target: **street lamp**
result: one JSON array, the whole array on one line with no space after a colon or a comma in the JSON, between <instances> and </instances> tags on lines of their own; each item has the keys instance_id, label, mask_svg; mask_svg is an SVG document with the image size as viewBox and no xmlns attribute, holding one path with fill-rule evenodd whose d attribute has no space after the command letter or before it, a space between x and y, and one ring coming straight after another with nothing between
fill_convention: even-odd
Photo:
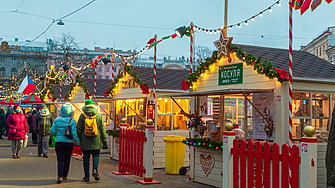
<instances>
[{"instance_id":1,"label":"street lamp","mask_svg":"<svg viewBox=\"0 0 335 188\"><path fill-rule=\"evenodd\" d=\"M59 25L65 25L63 21L62 23L62 20L58 20L60 21L56 24Z\"/></svg>"},{"instance_id":2,"label":"street lamp","mask_svg":"<svg viewBox=\"0 0 335 188\"><path fill-rule=\"evenodd\" d=\"M184 26L182 26L178 28L175 30L175 32L177 35L177 36L181 38L185 35L189 37L190 37L191 31L190 26L186 27Z\"/></svg>"}]
</instances>

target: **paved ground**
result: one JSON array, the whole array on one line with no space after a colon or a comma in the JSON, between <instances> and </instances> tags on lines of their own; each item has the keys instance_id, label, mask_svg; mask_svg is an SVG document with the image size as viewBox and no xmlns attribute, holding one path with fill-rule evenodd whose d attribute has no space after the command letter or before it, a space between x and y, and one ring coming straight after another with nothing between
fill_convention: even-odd
<instances>
[{"instance_id":1,"label":"paved ground","mask_svg":"<svg viewBox=\"0 0 335 188\"><path fill-rule=\"evenodd\" d=\"M49 154L49 158L45 158L37 157L37 150L36 145L31 144L27 147L22 149L21 155L21 159L12 159L11 156L10 141L4 139L0 141L0 188L27 187L76 187L125 187L129 188L134 187L158 187L189 188L204 188L211 187L205 185L189 181L187 175L168 175L161 169L154 170L154 179L163 183L159 185L143 185L136 183L136 180L142 180L142 178L133 175L123 176L119 176L112 174L112 171L117 171L118 167L117 161L109 159L109 155L105 154L101 155L100 159L99 172L101 179L99 182L94 181L92 176L91 178L91 182L87 183L81 181L84 174L83 173L82 161L79 161L74 158L71 159L71 164L69 176L68 175L69 180L65 180L61 185L56 184L57 175L56 166L56 155L53 148L50 149Z\"/></svg>"}]
</instances>

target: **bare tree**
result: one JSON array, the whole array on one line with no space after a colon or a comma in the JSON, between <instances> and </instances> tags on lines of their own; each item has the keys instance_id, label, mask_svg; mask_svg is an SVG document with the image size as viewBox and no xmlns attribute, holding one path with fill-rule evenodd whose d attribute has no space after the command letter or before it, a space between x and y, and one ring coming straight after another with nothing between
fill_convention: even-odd
<instances>
[{"instance_id":1,"label":"bare tree","mask_svg":"<svg viewBox=\"0 0 335 188\"><path fill-rule=\"evenodd\" d=\"M75 37L72 36L70 32L68 33L62 33L60 38L55 38L54 41L54 45L55 49L61 51L64 55L64 60L67 60L64 62L69 62L70 60L71 55L73 55L73 53L79 46L77 42L75 41Z\"/></svg>"},{"instance_id":2,"label":"bare tree","mask_svg":"<svg viewBox=\"0 0 335 188\"><path fill-rule=\"evenodd\" d=\"M207 58L207 57L211 57L212 55L212 51L214 51L210 48L206 46L197 45L195 48L195 52L194 52L196 59L203 60Z\"/></svg>"}]
</instances>

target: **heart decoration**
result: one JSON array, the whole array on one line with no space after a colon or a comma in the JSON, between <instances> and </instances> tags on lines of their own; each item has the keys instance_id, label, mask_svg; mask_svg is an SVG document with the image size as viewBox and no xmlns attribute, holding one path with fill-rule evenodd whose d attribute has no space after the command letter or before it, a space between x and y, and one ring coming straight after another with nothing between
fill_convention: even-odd
<instances>
[{"instance_id":1,"label":"heart decoration","mask_svg":"<svg viewBox=\"0 0 335 188\"><path fill-rule=\"evenodd\" d=\"M114 143L114 148L115 148L118 155L119 155L119 138L115 138Z\"/></svg>"},{"instance_id":2,"label":"heart decoration","mask_svg":"<svg viewBox=\"0 0 335 188\"><path fill-rule=\"evenodd\" d=\"M215 160L213 155L209 153L210 154L202 153L199 155L199 159L200 165L206 177L207 177L213 168L214 166Z\"/></svg>"}]
</instances>

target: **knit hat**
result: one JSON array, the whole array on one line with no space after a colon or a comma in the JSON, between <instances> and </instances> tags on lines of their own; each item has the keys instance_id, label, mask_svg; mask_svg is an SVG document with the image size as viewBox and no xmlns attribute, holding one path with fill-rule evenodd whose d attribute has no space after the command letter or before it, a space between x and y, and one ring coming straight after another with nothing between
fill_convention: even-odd
<instances>
[{"instance_id":1,"label":"knit hat","mask_svg":"<svg viewBox=\"0 0 335 188\"><path fill-rule=\"evenodd\" d=\"M91 100L86 100L85 102L85 106L90 105L94 105L94 102Z\"/></svg>"},{"instance_id":2,"label":"knit hat","mask_svg":"<svg viewBox=\"0 0 335 188\"><path fill-rule=\"evenodd\" d=\"M19 104L15 104L14 107L14 111L19 107L21 106Z\"/></svg>"},{"instance_id":3,"label":"knit hat","mask_svg":"<svg viewBox=\"0 0 335 188\"><path fill-rule=\"evenodd\" d=\"M37 105L36 108L38 111L40 109L41 105Z\"/></svg>"},{"instance_id":4,"label":"knit hat","mask_svg":"<svg viewBox=\"0 0 335 188\"><path fill-rule=\"evenodd\" d=\"M46 108L48 107L44 104L41 104L39 109Z\"/></svg>"}]
</instances>

